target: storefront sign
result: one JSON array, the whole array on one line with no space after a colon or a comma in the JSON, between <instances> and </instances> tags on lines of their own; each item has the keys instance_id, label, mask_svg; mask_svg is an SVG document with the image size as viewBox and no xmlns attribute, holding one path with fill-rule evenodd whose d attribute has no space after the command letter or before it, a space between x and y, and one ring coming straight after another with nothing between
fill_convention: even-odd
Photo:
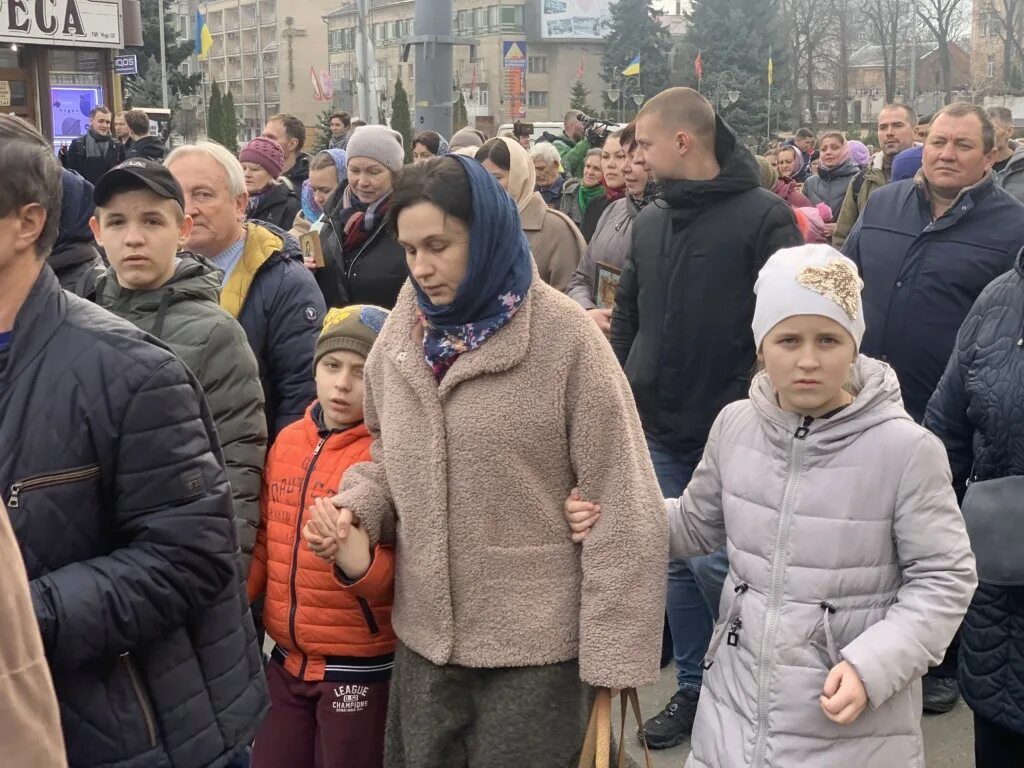
<instances>
[{"instance_id":1,"label":"storefront sign","mask_svg":"<svg viewBox=\"0 0 1024 768\"><path fill-rule=\"evenodd\" d=\"M136 53L127 55L114 57L114 65L116 74L123 76L134 75L138 75L138 61Z\"/></svg>"},{"instance_id":2,"label":"storefront sign","mask_svg":"<svg viewBox=\"0 0 1024 768\"><path fill-rule=\"evenodd\" d=\"M120 47L121 39L118 11L118 3L99 0L0 0L0 41L18 43L29 42L59 44L72 44L97 47Z\"/></svg>"},{"instance_id":3,"label":"storefront sign","mask_svg":"<svg viewBox=\"0 0 1024 768\"><path fill-rule=\"evenodd\" d=\"M11 86L9 81L0 81L0 107L7 107L11 106Z\"/></svg>"}]
</instances>

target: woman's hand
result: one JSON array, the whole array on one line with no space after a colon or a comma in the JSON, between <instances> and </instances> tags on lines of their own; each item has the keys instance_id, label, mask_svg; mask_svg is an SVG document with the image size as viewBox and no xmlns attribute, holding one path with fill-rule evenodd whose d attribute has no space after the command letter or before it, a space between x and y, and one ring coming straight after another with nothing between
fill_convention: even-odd
<instances>
[{"instance_id":1,"label":"woman's hand","mask_svg":"<svg viewBox=\"0 0 1024 768\"><path fill-rule=\"evenodd\" d=\"M327 498L317 498L309 509L310 517L303 531L303 536L311 550L319 557L328 560L333 560L339 548L338 523L340 512Z\"/></svg>"},{"instance_id":2,"label":"woman's hand","mask_svg":"<svg viewBox=\"0 0 1024 768\"><path fill-rule=\"evenodd\" d=\"M588 536L590 529L600 520L600 505L580 500L579 488L574 488L565 503L565 512L566 518L572 531L572 540L577 543L581 542Z\"/></svg>"},{"instance_id":3,"label":"woman's hand","mask_svg":"<svg viewBox=\"0 0 1024 768\"><path fill-rule=\"evenodd\" d=\"M361 579L368 571L372 562L372 558L368 533L358 525L358 521L350 510L343 509L339 511L337 533L339 544L335 557L335 563L352 582Z\"/></svg>"},{"instance_id":4,"label":"woman's hand","mask_svg":"<svg viewBox=\"0 0 1024 768\"><path fill-rule=\"evenodd\" d=\"M326 560L333 559L338 549L338 544L336 539L332 537L325 537L320 534L314 521L309 520L303 528L302 535L309 548L316 556Z\"/></svg>"},{"instance_id":5,"label":"woman's hand","mask_svg":"<svg viewBox=\"0 0 1024 768\"><path fill-rule=\"evenodd\" d=\"M610 336L610 331L612 315L612 309L590 309L586 312L594 321L598 327L606 336Z\"/></svg>"},{"instance_id":6,"label":"woman's hand","mask_svg":"<svg viewBox=\"0 0 1024 768\"><path fill-rule=\"evenodd\" d=\"M868 703L867 693L864 685L853 666L844 660L832 669L826 680L820 700L820 705L826 717L838 724L845 725L852 723L862 714Z\"/></svg>"}]
</instances>

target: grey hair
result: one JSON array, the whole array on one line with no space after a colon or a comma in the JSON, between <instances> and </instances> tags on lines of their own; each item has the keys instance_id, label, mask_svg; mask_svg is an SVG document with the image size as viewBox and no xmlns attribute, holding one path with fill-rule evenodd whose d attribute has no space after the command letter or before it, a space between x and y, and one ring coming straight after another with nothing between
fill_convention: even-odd
<instances>
[{"instance_id":1,"label":"grey hair","mask_svg":"<svg viewBox=\"0 0 1024 768\"><path fill-rule=\"evenodd\" d=\"M603 150L600 148L592 148L586 154L585 158L594 157L601 158L603 154Z\"/></svg>"},{"instance_id":2,"label":"grey hair","mask_svg":"<svg viewBox=\"0 0 1024 768\"><path fill-rule=\"evenodd\" d=\"M174 161L191 156L200 156L212 160L222 167L225 173L229 192L233 198L241 197L247 194L244 179L244 172L238 159L228 150L220 144L212 141L201 141L195 144L183 145L173 150L164 161L164 165L169 168Z\"/></svg>"},{"instance_id":3,"label":"grey hair","mask_svg":"<svg viewBox=\"0 0 1024 768\"><path fill-rule=\"evenodd\" d=\"M533 145L529 152L531 159L534 160L540 159L547 164L555 163L556 165L561 163L561 158L556 148L549 142L540 142Z\"/></svg>"}]
</instances>

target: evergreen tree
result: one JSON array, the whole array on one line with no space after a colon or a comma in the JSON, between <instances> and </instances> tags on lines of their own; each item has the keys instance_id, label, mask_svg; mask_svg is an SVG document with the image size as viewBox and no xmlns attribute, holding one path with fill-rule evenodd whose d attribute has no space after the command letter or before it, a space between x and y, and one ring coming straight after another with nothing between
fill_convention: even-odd
<instances>
[{"instance_id":1,"label":"evergreen tree","mask_svg":"<svg viewBox=\"0 0 1024 768\"><path fill-rule=\"evenodd\" d=\"M636 56L640 56L639 92L649 98L668 87L670 74L668 58L672 45L668 29L657 20L658 11L653 7L652 0L618 0L610 5L611 21L602 58L602 77L609 87L619 87L624 79L622 72ZM625 101L632 106L632 98ZM635 89L630 87L630 97Z\"/></svg>"},{"instance_id":2,"label":"evergreen tree","mask_svg":"<svg viewBox=\"0 0 1024 768\"><path fill-rule=\"evenodd\" d=\"M453 133L469 125L469 121L464 92L460 88L458 92L458 97L455 104L453 119Z\"/></svg>"},{"instance_id":3,"label":"evergreen tree","mask_svg":"<svg viewBox=\"0 0 1024 768\"><path fill-rule=\"evenodd\" d=\"M337 111L331 106L329 106L317 116L317 120L316 135L312 150L314 154L327 149L332 136L330 128L330 116Z\"/></svg>"},{"instance_id":4,"label":"evergreen tree","mask_svg":"<svg viewBox=\"0 0 1024 768\"><path fill-rule=\"evenodd\" d=\"M239 150L237 138L239 125L234 103L233 95L229 89L224 97L222 103L222 143L228 150L237 156Z\"/></svg>"},{"instance_id":5,"label":"evergreen tree","mask_svg":"<svg viewBox=\"0 0 1024 768\"><path fill-rule=\"evenodd\" d=\"M594 115L594 111L587 103L590 94L590 90L585 87L582 79L577 79L574 83L570 93L570 101L569 108L575 110L581 111L588 115Z\"/></svg>"},{"instance_id":6,"label":"evergreen tree","mask_svg":"<svg viewBox=\"0 0 1024 768\"><path fill-rule=\"evenodd\" d=\"M403 138L403 145L405 152L405 162L410 163L412 159L412 143L413 133L412 120L408 95L400 76L395 82L392 104L392 113L390 123L391 128L401 134Z\"/></svg>"},{"instance_id":7,"label":"evergreen tree","mask_svg":"<svg viewBox=\"0 0 1024 768\"><path fill-rule=\"evenodd\" d=\"M691 47L700 50L703 67L702 91L723 118L745 142L758 144L767 131L767 68L770 48L774 40L778 11L777 0L693 0L687 16L689 23L686 40ZM786 80L782 71L786 64L783 46L777 44L772 47L774 71L773 101L777 102L782 91L777 87ZM726 95L730 91L739 92L739 98L732 104ZM694 86L697 77L692 75Z\"/></svg>"},{"instance_id":8,"label":"evergreen tree","mask_svg":"<svg viewBox=\"0 0 1024 768\"><path fill-rule=\"evenodd\" d=\"M141 12L143 21L143 46L139 58L139 75L125 81L126 101L140 108L161 106L162 96L160 67L159 0L142 0ZM173 26L174 13L172 0L162 0L164 4L165 40L167 55L168 98L174 103L178 97L196 93L201 84L201 74L187 76L180 67L194 53L194 42L182 38ZM146 80L154 81L157 85L155 92L151 87L143 91Z\"/></svg>"},{"instance_id":9,"label":"evergreen tree","mask_svg":"<svg viewBox=\"0 0 1024 768\"><path fill-rule=\"evenodd\" d=\"M219 85L215 79L212 83L208 105L206 129L209 140L223 144L222 134L223 126L223 101Z\"/></svg>"}]
</instances>

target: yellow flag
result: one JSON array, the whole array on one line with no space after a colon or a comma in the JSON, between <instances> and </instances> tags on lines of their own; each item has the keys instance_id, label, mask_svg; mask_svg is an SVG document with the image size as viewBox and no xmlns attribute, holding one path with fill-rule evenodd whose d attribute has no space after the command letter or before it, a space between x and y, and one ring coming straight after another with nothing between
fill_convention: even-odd
<instances>
[{"instance_id":1,"label":"yellow flag","mask_svg":"<svg viewBox=\"0 0 1024 768\"><path fill-rule=\"evenodd\" d=\"M773 65L773 61L770 54L768 62L768 84L771 85L773 84L773 72L774 70Z\"/></svg>"}]
</instances>

